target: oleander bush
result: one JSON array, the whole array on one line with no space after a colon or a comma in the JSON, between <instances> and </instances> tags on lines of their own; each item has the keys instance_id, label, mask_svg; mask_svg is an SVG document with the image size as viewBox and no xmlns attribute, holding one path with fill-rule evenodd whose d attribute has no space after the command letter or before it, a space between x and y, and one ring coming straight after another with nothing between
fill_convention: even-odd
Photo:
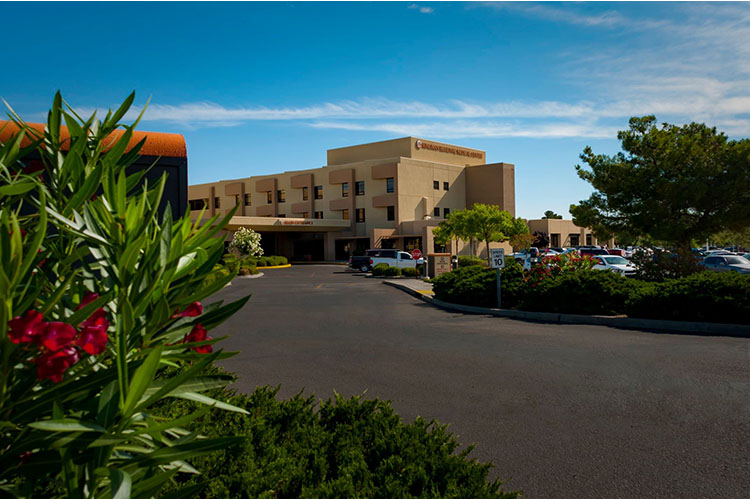
<instances>
[{"instance_id":1,"label":"oleander bush","mask_svg":"<svg viewBox=\"0 0 750 500\"><path fill-rule=\"evenodd\" d=\"M244 436L245 440L218 452L196 459L193 464L202 472L201 476L178 474L173 483L160 492L160 496L171 496L181 488L194 488L193 495L202 498L403 498L426 497L491 498L516 497L518 492L504 492L500 481L488 481L488 472L492 466L469 457L473 446L461 449L454 436L443 425L418 418L412 423L404 423L393 409L390 402L353 397L348 399L340 396L317 402L315 398L298 395L286 400L277 400L278 388L260 387L248 396L225 389L214 391L211 396L246 410L247 415L212 410L191 424L191 430L207 437L229 434ZM196 410L195 403L180 400L162 406L161 415L169 420Z\"/></svg>"},{"instance_id":2,"label":"oleander bush","mask_svg":"<svg viewBox=\"0 0 750 500\"><path fill-rule=\"evenodd\" d=\"M242 276L254 275L259 273L258 272L257 267L253 265L242 265L237 273Z\"/></svg>"},{"instance_id":3,"label":"oleander bush","mask_svg":"<svg viewBox=\"0 0 750 500\"><path fill-rule=\"evenodd\" d=\"M383 276L386 269L390 267L388 264L384 263L377 263L372 269L372 275L375 276Z\"/></svg>"},{"instance_id":4,"label":"oleander bush","mask_svg":"<svg viewBox=\"0 0 750 500\"><path fill-rule=\"evenodd\" d=\"M44 485L48 494L82 498L154 496L177 472L197 472L189 463L197 456L238 443L235 437L206 438L183 429L214 406L243 413L247 411L215 400L203 392L231 383L231 377L201 374L206 367L229 354L212 352L215 341L207 333L244 305L248 296L227 305L217 301L204 307L200 302L223 288L235 275L218 264L224 251L223 239L216 236L233 214L192 223L189 213L174 219L169 207L159 214L166 176L155 183L147 183L144 171L129 171L145 141L133 141L134 126L119 123L134 100L134 93L114 112L109 112L102 120L81 118L56 94L43 133L29 127L13 113L15 135L0 145L0 389L0 491L3 496L31 496L36 485ZM185 399L209 405L167 420L154 416L152 408L166 399ZM156 374L165 366L175 367L171 374L156 380Z\"/></svg>"},{"instance_id":5,"label":"oleander bush","mask_svg":"<svg viewBox=\"0 0 750 500\"><path fill-rule=\"evenodd\" d=\"M750 324L750 276L732 272L719 273L708 271L698 273L676 279L668 279L660 283L650 283L634 290L629 297L626 307L627 314L634 317L688 321L702 321L722 323Z\"/></svg>"}]
</instances>

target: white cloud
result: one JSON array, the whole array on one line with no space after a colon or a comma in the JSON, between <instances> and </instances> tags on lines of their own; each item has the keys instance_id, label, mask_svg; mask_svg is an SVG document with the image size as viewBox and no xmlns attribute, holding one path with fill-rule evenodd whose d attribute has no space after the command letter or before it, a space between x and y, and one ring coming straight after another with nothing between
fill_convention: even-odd
<instances>
[{"instance_id":1,"label":"white cloud","mask_svg":"<svg viewBox=\"0 0 750 500\"><path fill-rule=\"evenodd\" d=\"M430 7L426 6L421 6L417 4L411 4L407 7L410 9L414 9L419 10L420 13L426 14L430 14L434 12L434 9Z\"/></svg>"}]
</instances>

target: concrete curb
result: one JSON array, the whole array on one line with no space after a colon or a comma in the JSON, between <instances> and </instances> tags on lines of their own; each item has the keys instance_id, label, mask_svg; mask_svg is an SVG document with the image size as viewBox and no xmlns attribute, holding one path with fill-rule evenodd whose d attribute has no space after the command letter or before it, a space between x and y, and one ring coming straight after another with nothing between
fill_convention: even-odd
<instances>
[{"instance_id":1,"label":"concrete curb","mask_svg":"<svg viewBox=\"0 0 750 500\"><path fill-rule=\"evenodd\" d=\"M248 275L244 276L240 275L237 275L235 279L237 278L246 279L256 279L264 276L264 273L260 272L258 274L252 275Z\"/></svg>"},{"instance_id":2,"label":"concrete curb","mask_svg":"<svg viewBox=\"0 0 750 500\"><path fill-rule=\"evenodd\" d=\"M290 268L291 266L291 264L285 264L287 265L271 266L267 266L257 267L255 268L259 270L261 269L266 270L271 269L275 269Z\"/></svg>"},{"instance_id":3,"label":"concrete curb","mask_svg":"<svg viewBox=\"0 0 750 500\"><path fill-rule=\"evenodd\" d=\"M617 327L617 328L655 330L674 333L719 335L742 338L750 338L750 326L746 325L660 320L607 316L597 316L555 313L521 311L506 309L486 308L462 305L446 302L424 294L405 285L396 282L382 281L387 285L392 286L437 307L447 310L524 320L569 324L586 324Z\"/></svg>"}]
</instances>

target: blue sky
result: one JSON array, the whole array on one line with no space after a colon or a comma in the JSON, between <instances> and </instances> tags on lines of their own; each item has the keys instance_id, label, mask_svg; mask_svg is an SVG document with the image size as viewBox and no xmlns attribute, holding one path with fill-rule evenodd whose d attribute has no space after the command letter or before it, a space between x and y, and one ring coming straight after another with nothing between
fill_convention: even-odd
<instances>
[{"instance_id":1,"label":"blue sky","mask_svg":"<svg viewBox=\"0 0 750 500\"><path fill-rule=\"evenodd\" d=\"M454 3L450 2L326 3L58 3L0 3L6 46L0 95L28 121L41 121L57 88L70 104L85 112L115 107L134 89L138 107L152 99L140 129L184 134L188 146L190 184L323 166L326 149L411 135L486 150L488 161L515 163L517 216L539 218L547 208L568 216L568 206L588 197L592 189L574 174L582 149L589 144L598 154L619 152L616 131L627 128L628 117L652 114L669 123L705 122L735 138L750 136L750 3Z\"/></svg>"}]
</instances>

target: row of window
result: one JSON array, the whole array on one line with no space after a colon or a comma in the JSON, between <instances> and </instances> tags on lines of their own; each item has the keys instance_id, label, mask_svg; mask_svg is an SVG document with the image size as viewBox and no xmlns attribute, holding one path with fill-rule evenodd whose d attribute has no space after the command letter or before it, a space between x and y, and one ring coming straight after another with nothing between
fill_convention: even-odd
<instances>
[{"instance_id":1,"label":"row of window","mask_svg":"<svg viewBox=\"0 0 750 500\"><path fill-rule=\"evenodd\" d=\"M200 210L207 206L208 199L189 200L191 210ZM355 196L363 196L365 193L365 181L357 181L355 184ZM323 185L318 186L314 186L314 197L316 200L323 199ZM394 193L394 178L386 178L386 193ZM284 188L277 191L277 203L283 203L286 201ZM348 197L349 191L349 183L345 181L342 185L342 198ZM251 193L245 193L243 202L245 206L252 206L252 201ZM302 201L309 201L309 191L308 187L302 187ZM266 199L268 204L273 203L272 190L266 193ZM215 208L220 208L220 197L214 197ZM239 195L235 195L235 201L239 206Z\"/></svg>"},{"instance_id":2,"label":"row of window","mask_svg":"<svg viewBox=\"0 0 750 500\"><path fill-rule=\"evenodd\" d=\"M439 190L440 188L440 181L434 180L433 183L433 189L435 190ZM445 191L449 191L449 182L445 181L443 183L443 190Z\"/></svg>"},{"instance_id":3,"label":"row of window","mask_svg":"<svg viewBox=\"0 0 750 500\"><path fill-rule=\"evenodd\" d=\"M440 217L440 208L438 207L434 207L434 212L433 210L434 217ZM443 218L447 218L450 212L450 208L443 208Z\"/></svg>"}]
</instances>

